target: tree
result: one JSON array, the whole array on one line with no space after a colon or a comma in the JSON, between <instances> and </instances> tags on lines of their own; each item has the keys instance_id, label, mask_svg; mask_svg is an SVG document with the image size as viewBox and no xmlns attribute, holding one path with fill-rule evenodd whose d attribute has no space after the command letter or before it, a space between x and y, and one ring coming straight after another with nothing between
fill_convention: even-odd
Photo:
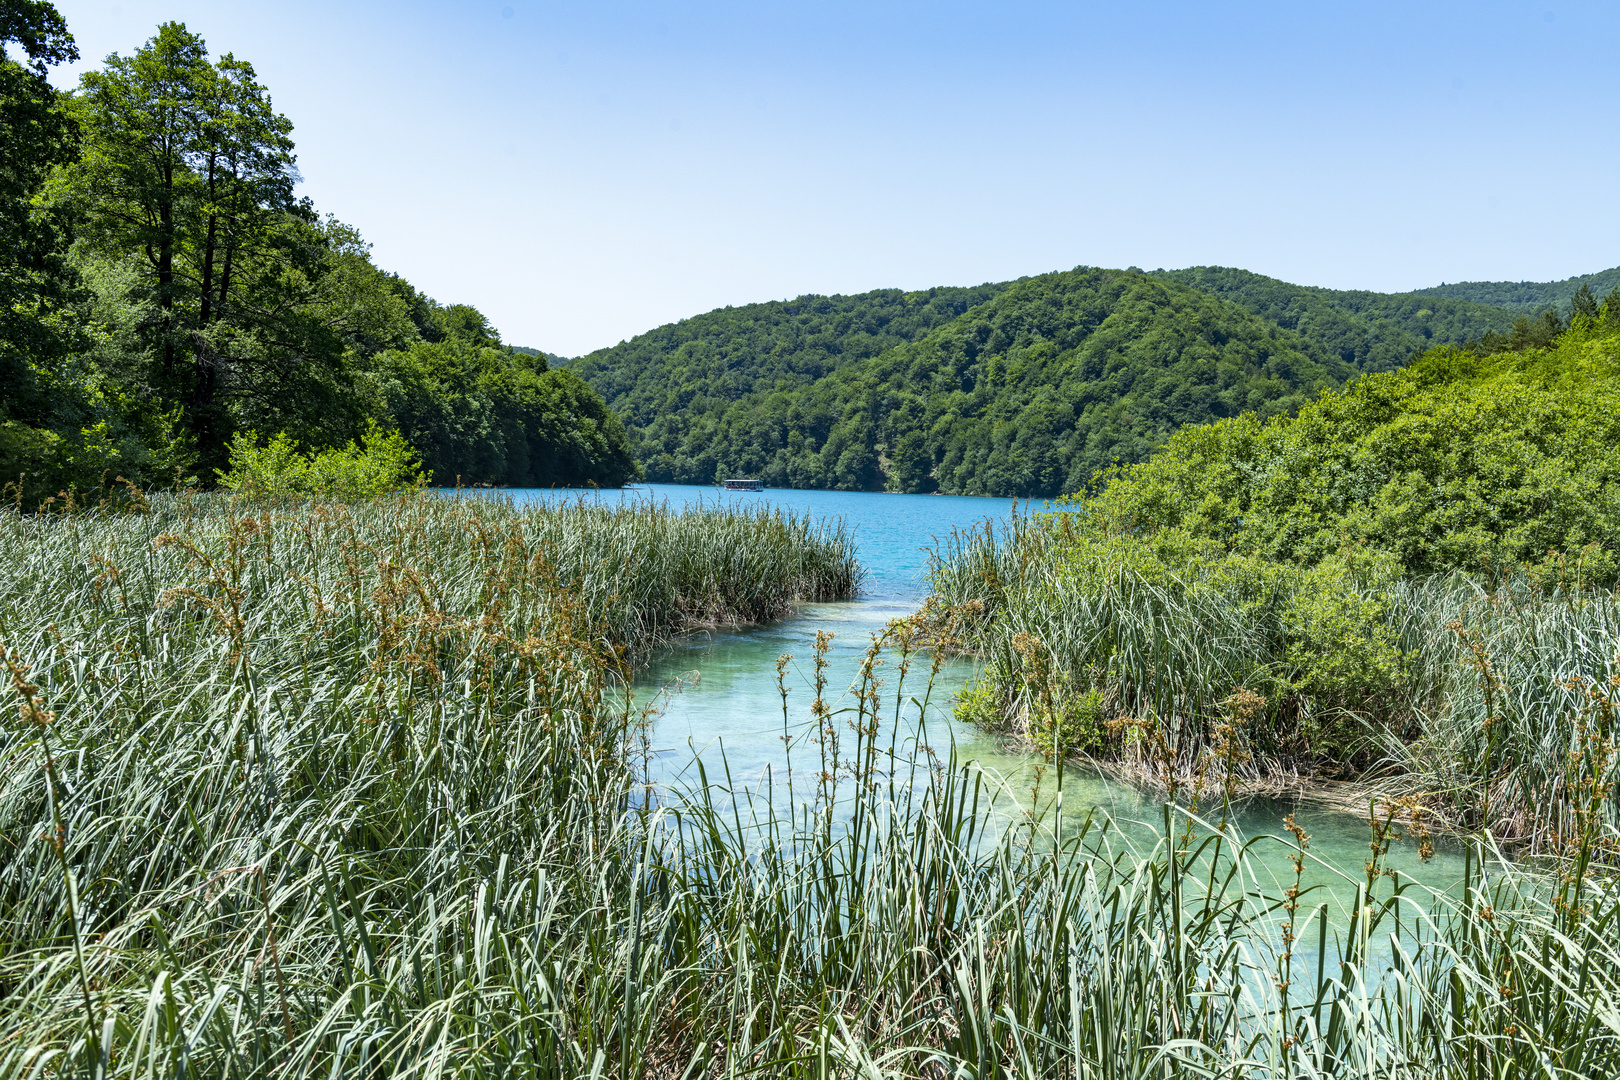
<instances>
[{"instance_id":1,"label":"tree","mask_svg":"<svg viewBox=\"0 0 1620 1080\"><path fill-rule=\"evenodd\" d=\"M588 385L570 373L548 371L545 357L502 348L495 327L471 305L442 305L371 263L369 248L355 231L297 199L291 122L276 112L251 65L229 54L211 61L204 41L180 23L168 23L130 56L111 55L74 96L57 96L45 80L46 66L76 56L62 19L47 3L12 2L0 12L0 227L0 484L16 484L16 498L32 505L70 487L85 493L123 477L145 486L214 475L243 444L233 433L262 433L314 460L379 422L408 429L443 478L514 484L620 484L639 475L622 426Z\"/></svg>"},{"instance_id":2,"label":"tree","mask_svg":"<svg viewBox=\"0 0 1620 1080\"><path fill-rule=\"evenodd\" d=\"M918 492L930 490L932 479L933 460L924 435L921 431L913 430L901 435L890 453L890 484L893 489L904 492Z\"/></svg>"},{"instance_id":3,"label":"tree","mask_svg":"<svg viewBox=\"0 0 1620 1080\"><path fill-rule=\"evenodd\" d=\"M1573 296L1571 306L1571 321L1576 317L1583 317L1595 320L1600 316L1600 304L1595 294L1587 282L1582 282Z\"/></svg>"},{"instance_id":4,"label":"tree","mask_svg":"<svg viewBox=\"0 0 1620 1080\"><path fill-rule=\"evenodd\" d=\"M621 486L639 475L622 424L582 379L568 370L549 370L545 359L478 344L464 337L417 343L410 348L378 356L374 374L386 417L418 451L435 484L488 483L525 487L576 486Z\"/></svg>"},{"instance_id":5,"label":"tree","mask_svg":"<svg viewBox=\"0 0 1620 1080\"><path fill-rule=\"evenodd\" d=\"M74 292L74 278L64 261L65 243L60 220L37 205L37 197L52 169L74 159L77 130L47 78L49 66L77 59L78 51L61 15L44 0L12 0L0 9L0 162L0 418L42 422L50 408L48 388L40 386L41 369L66 352L76 341L65 307Z\"/></svg>"},{"instance_id":6,"label":"tree","mask_svg":"<svg viewBox=\"0 0 1620 1080\"><path fill-rule=\"evenodd\" d=\"M68 198L84 216L86 239L103 254L133 257L155 313L145 331L157 368L154 380L161 394L178 403L205 459L221 457L229 432L228 397L252 389L256 367L274 369L290 349L300 362L335 360L306 354L311 335L298 331L296 313L321 260L313 212L294 201L295 165L290 121L275 112L251 65L228 54L210 65L204 41L172 21L130 57L111 54L103 71L85 74L76 104L84 135L84 156L63 176Z\"/></svg>"}]
</instances>

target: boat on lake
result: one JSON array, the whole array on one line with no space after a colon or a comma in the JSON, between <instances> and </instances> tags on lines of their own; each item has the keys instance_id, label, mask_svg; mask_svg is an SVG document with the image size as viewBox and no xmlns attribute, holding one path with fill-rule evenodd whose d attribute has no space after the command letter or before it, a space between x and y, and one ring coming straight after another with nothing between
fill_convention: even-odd
<instances>
[{"instance_id":1,"label":"boat on lake","mask_svg":"<svg viewBox=\"0 0 1620 1080\"><path fill-rule=\"evenodd\" d=\"M727 479L723 481L723 490L732 491L760 491L764 489L763 481L756 479Z\"/></svg>"}]
</instances>

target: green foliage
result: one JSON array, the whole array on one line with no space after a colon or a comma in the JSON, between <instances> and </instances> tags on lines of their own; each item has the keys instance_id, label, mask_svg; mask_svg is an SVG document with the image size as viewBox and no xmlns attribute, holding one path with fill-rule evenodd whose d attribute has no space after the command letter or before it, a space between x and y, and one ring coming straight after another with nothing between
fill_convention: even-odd
<instances>
[{"instance_id":1,"label":"green foliage","mask_svg":"<svg viewBox=\"0 0 1620 1080\"><path fill-rule=\"evenodd\" d=\"M60 14L48 2L11 3L0 14L0 156L0 420L37 424L49 422L53 403L52 388L46 384L51 367L77 345L82 328L71 304L79 295L74 274L66 262L66 234L62 217L37 199L52 169L75 158L79 131L47 77L50 66L77 59L79 54Z\"/></svg>"},{"instance_id":2,"label":"green foliage","mask_svg":"<svg viewBox=\"0 0 1620 1080\"><path fill-rule=\"evenodd\" d=\"M953 714L958 721L995 730L1003 726L1005 719L1005 711L997 690L997 684L1005 682L1005 675L987 670L981 672L960 691L954 703Z\"/></svg>"},{"instance_id":3,"label":"green foliage","mask_svg":"<svg viewBox=\"0 0 1620 1080\"><path fill-rule=\"evenodd\" d=\"M275 112L251 65L229 54L212 60L201 37L172 22L131 55L114 54L70 96L56 95L45 78L46 66L77 56L59 14L47 3L26 3L0 16L0 50L20 42L24 57L0 56L0 119L6 151L0 167L0 469L20 503L31 506L68 489L86 496L120 477L144 487L222 474L237 432L283 431L302 448L343 447L375 422L393 428L406 421L441 475L493 483L622 483L636 472L619 423L580 381L504 357L480 362L477 389L445 404L421 400L438 363L422 378L398 377L414 365L384 358L426 344L497 354L500 338L483 314L469 304L442 305L374 266L359 234L292 196L296 174L290 121Z\"/></svg>"},{"instance_id":4,"label":"green foliage","mask_svg":"<svg viewBox=\"0 0 1620 1080\"><path fill-rule=\"evenodd\" d=\"M0 421L0 489L5 491L4 502L32 510L51 499L91 502L127 482L146 488L177 481L183 484L196 481L190 473L196 460L176 412L142 412L138 403L97 393L70 403L77 408L60 410L84 417L77 428L61 420L52 427L37 427L16 421Z\"/></svg>"},{"instance_id":5,"label":"green foliage","mask_svg":"<svg viewBox=\"0 0 1620 1080\"><path fill-rule=\"evenodd\" d=\"M61 436L52 431L35 428L8 420L0 423L0 477L9 489L5 492L8 501L15 500L18 505L31 505L55 491L60 474ZM36 482L28 483L31 476Z\"/></svg>"},{"instance_id":6,"label":"green foliage","mask_svg":"<svg viewBox=\"0 0 1620 1080\"><path fill-rule=\"evenodd\" d=\"M529 487L582 486L617 487L637 478L638 472L622 423L573 371L548 368L544 358L478 345L478 336L469 334L380 355L374 362L372 375L383 410L422 454L424 463L440 484L494 483Z\"/></svg>"},{"instance_id":7,"label":"green foliage","mask_svg":"<svg viewBox=\"0 0 1620 1080\"><path fill-rule=\"evenodd\" d=\"M292 190L296 177L290 121L275 112L251 65L227 55L211 64L204 43L180 23L165 23L148 43L128 57L112 53L101 70L84 73L73 107L84 136L83 154L58 175L57 198L81 216L88 243L103 256L135 255L140 291L150 298L155 316L144 334L156 365L151 377L166 395L181 404L207 463L218 456L230 431L225 396L250 392L296 366L331 366L331 350L312 350L296 311L310 264L298 227Z\"/></svg>"},{"instance_id":8,"label":"green foliage","mask_svg":"<svg viewBox=\"0 0 1620 1080\"><path fill-rule=\"evenodd\" d=\"M651 480L706 483L724 475L756 475L772 486L964 493L1044 497L1083 491L1096 471L1118 462L1142 461L1177 428L1252 411L1264 417L1294 410L1323 388L1360 373L1391 370L1432 345L1485 342L1486 350L1543 346L1566 326L1555 317L1516 327L1512 313L1462 300L1299 287L1239 270L1204 267L1145 275L1084 269L962 291L819 298L713 312L567 363L595 385L624 419Z\"/></svg>"},{"instance_id":9,"label":"green foliage","mask_svg":"<svg viewBox=\"0 0 1620 1080\"><path fill-rule=\"evenodd\" d=\"M1026 710L1013 725L1049 762L1105 750L1104 693L1098 686L1076 693L1068 683L1066 670L1037 662L1025 648L1025 657L1040 674L1029 668L1011 673L993 664L982 671L958 693L953 714L958 721L994 731L1008 730L1008 710ZM1032 692L1027 698L1008 690L1020 683Z\"/></svg>"},{"instance_id":10,"label":"green foliage","mask_svg":"<svg viewBox=\"0 0 1620 1080\"><path fill-rule=\"evenodd\" d=\"M1099 466L1144 457L1179 425L1256 409L1267 415L1295 407L1351 371L1335 358L1312 359L1307 342L1207 294L1129 273L1083 269L979 289L817 300L806 313L785 304L716 313L571 363L598 387L638 434L649 479L707 483L721 475L757 475L773 486L1045 496L1080 489ZM882 340L855 320L857 305L917 312L897 329L916 335L909 341ZM796 347L794 335L813 328L823 334Z\"/></svg>"},{"instance_id":11,"label":"green foliage","mask_svg":"<svg viewBox=\"0 0 1620 1080\"><path fill-rule=\"evenodd\" d=\"M1391 588L1398 578L1398 568L1390 554L1351 549L1327 557L1314 567L1302 568L1261 563L1265 571L1285 583L1281 612L1288 687L1317 701L1364 705L1370 696L1381 694L1397 686L1406 674L1406 659L1390 630Z\"/></svg>"},{"instance_id":12,"label":"green foliage","mask_svg":"<svg viewBox=\"0 0 1620 1080\"><path fill-rule=\"evenodd\" d=\"M1062 671L1052 673L1052 680L1041 689L1052 688L1051 702L1044 702L1037 696L1037 710L1030 723L1027 734L1035 749L1052 762L1083 753L1094 753L1102 747L1104 739L1103 712L1103 690L1097 686L1078 692L1063 686Z\"/></svg>"},{"instance_id":13,"label":"green foliage","mask_svg":"<svg viewBox=\"0 0 1620 1080\"><path fill-rule=\"evenodd\" d=\"M843 462L845 443L793 483L776 460L784 438L802 445L805 431L821 442L835 416L814 415L789 421L781 403L833 372L867 360L896 345L912 341L995 295L1003 285L985 285L974 288L938 288L915 292L883 290L852 296L803 296L798 299L724 308L670 325L565 363L598 390L626 423L650 481L711 484L718 476L767 474L773 486L828 487L842 477L847 486L877 486L877 456L864 442Z\"/></svg>"},{"instance_id":14,"label":"green foliage","mask_svg":"<svg viewBox=\"0 0 1620 1080\"><path fill-rule=\"evenodd\" d=\"M219 487L255 498L279 498L309 496L347 502L361 501L423 486L429 478L421 471L418 455L398 432L382 431L373 420L360 443L352 441L342 447L301 453L292 437L284 431L260 446L255 432L239 430L229 448L229 470L218 472Z\"/></svg>"},{"instance_id":15,"label":"green foliage","mask_svg":"<svg viewBox=\"0 0 1620 1080\"><path fill-rule=\"evenodd\" d=\"M1295 331L1318 349L1311 354L1321 361L1335 356L1357 372L1392 371L1417 354L1439 344L1462 344L1491 332L1507 332L1513 325L1513 316L1496 307L1461 299L1437 299L1431 294L1385 294L1299 286L1238 269L1219 267L1195 267L1182 270L1153 272L1154 277L1187 285L1226 299L1286 329Z\"/></svg>"},{"instance_id":16,"label":"green foliage","mask_svg":"<svg viewBox=\"0 0 1620 1080\"><path fill-rule=\"evenodd\" d=\"M930 479L912 489L966 494L1047 497L1082 488L1096 470L1117 459L1140 460L1178 426L1253 410L1265 415L1287 411L1347 374L1342 365L1313 361L1303 340L1206 294L1132 273L1083 269L1022 280L923 339L832 377L805 396L829 409L841 398L844 417L828 436L898 447L908 434L921 435Z\"/></svg>"},{"instance_id":17,"label":"green foliage","mask_svg":"<svg viewBox=\"0 0 1620 1080\"><path fill-rule=\"evenodd\" d=\"M1458 569L1485 574L1552 559L1589 582L1612 583L1620 571L1620 464L1611 452L1620 432L1620 332L1590 320L1548 349L1480 356L1459 350L1435 350L1401 372L1371 375L1269 424L1247 416L1179 432L1153 460L1117 470L1082 512L1102 528L1140 533L1175 527L1234 551L1311 566L1350 544L1388 553L1410 574Z\"/></svg>"}]
</instances>

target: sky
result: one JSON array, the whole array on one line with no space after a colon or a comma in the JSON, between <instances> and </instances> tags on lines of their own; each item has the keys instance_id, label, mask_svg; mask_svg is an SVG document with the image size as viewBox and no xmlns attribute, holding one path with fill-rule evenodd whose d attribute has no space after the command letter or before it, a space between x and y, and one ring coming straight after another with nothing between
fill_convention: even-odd
<instances>
[{"instance_id":1,"label":"sky","mask_svg":"<svg viewBox=\"0 0 1620 1080\"><path fill-rule=\"evenodd\" d=\"M56 0L83 54L55 77L66 88L111 52L131 53L165 20L181 20L213 50L250 61L295 130L303 195L364 234L378 263L442 302L475 304L510 343L575 356L715 307L799 296L996 281L1085 265L1116 267L1236 266L1301 284L1394 291L1467 280L1554 280L1620 265L1620 3L1474 2L953 2L711 2L583 0L445 2L313 0Z\"/></svg>"}]
</instances>

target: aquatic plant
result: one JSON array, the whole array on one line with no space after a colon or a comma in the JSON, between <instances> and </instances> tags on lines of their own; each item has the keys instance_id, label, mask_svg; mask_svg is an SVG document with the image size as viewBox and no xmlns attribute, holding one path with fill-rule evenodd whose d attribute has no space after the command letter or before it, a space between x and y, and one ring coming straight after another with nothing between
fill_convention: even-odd
<instances>
[{"instance_id":1,"label":"aquatic plant","mask_svg":"<svg viewBox=\"0 0 1620 1080\"><path fill-rule=\"evenodd\" d=\"M1616 892L1582 865L1547 883L1477 852L1464 888L1436 897L1384 874L1377 851L1346 907L1300 886L1309 839L1253 838L1167 809L1157 846L1130 851L1105 824L1061 829L1061 767L1053 805L1017 806L969 762L928 750L914 716L942 654L919 651L939 627L902 622L869 652L846 708L819 692L802 721L783 704L791 755L812 768L771 785L701 771L690 788L650 791L634 749L643 712L623 694L624 653L696 618L767 609L809 561L819 532L717 511L687 523L655 509L520 511L500 501L413 499L367 506L257 508L221 500L157 500L149 514L1 518L0 616L9 700L21 710L0 736L0 1076L842 1076L879 1077L1601 1075L1620 1067ZM774 564L731 552L748 592L682 574L681 545L739 543L758 533ZM653 589L653 570L687 584Z\"/></svg>"},{"instance_id":2,"label":"aquatic plant","mask_svg":"<svg viewBox=\"0 0 1620 1080\"><path fill-rule=\"evenodd\" d=\"M1242 747L1237 769L1249 784L1285 776L1373 775L1390 794L1421 798L1441 821L1461 831L1488 827L1500 842L1552 853L1566 845L1578 809L1569 773L1571 757L1598 755L1605 786L1615 780L1610 695L1620 664L1620 607L1613 592L1531 574L1504 574L1488 584L1460 572L1412 579L1354 549L1310 569L1217 551L1177 533L1103 540L1064 530L1064 517L1020 516L998 531L988 526L956 537L938 552L930 572L940 610L959 613L965 645L983 654L986 672L963 699L963 717L1042 742L1053 714L1101 707L1101 722L1076 750L1135 764L1144 778L1158 777L1167 761L1178 783L1189 782L1217 750L1225 700L1239 690L1261 699L1254 719L1229 734L1224 753ZM1619 821L1612 800L1601 809L1606 823Z\"/></svg>"}]
</instances>

